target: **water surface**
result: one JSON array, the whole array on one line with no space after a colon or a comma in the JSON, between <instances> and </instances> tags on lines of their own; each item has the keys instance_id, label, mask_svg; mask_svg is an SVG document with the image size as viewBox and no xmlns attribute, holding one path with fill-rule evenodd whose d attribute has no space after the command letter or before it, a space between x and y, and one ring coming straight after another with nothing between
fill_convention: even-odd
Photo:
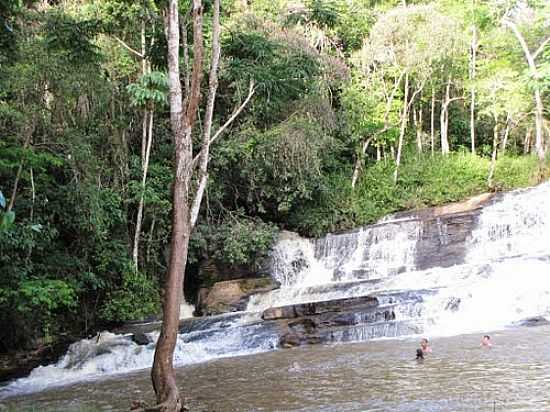
<instances>
[{"instance_id":1,"label":"water surface","mask_svg":"<svg viewBox=\"0 0 550 412\"><path fill-rule=\"evenodd\" d=\"M418 338L390 339L332 346L312 346L241 357L221 359L177 369L180 388L188 395L191 411L302 411L451 412L488 411L525 412L550 411L550 327L519 328L493 333L494 348L479 348L480 335L465 335L432 339L434 353L421 363L413 360ZM20 409L32 406L41 411L69 411L84 407L92 407L106 411L127 411L132 400L137 399L152 400L153 395L147 370L131 374L78 384L5 400L3 404Z\"/></svg>"}]
</instances>

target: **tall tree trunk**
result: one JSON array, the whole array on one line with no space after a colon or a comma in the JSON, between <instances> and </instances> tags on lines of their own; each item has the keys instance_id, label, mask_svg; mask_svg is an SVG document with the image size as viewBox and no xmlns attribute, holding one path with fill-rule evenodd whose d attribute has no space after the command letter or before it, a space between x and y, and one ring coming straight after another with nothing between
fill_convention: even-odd
<instances>
[{"instance_id":1,"label":"tall tree trunk","mask_svg":"<svg viewBox=\"0 0 550 412\"><path fill-rule=\"evenodd\" d=\"M358 180L366 152L369 146L372 139L373 138L369 138L364 141L361 149L361 153L359 154L357 159L355 163L354 170L352 177L352 188L355 188L357 180Z\"/></svg>"},{"instance_id":2,"label":"tall tree trunk","mask_svg":"<svg viewBox=\"0 0 550 412\"><path fill-rule=\"evenodd\" d=\"M431 108L430 130L431 153L433 157L435 150L435 91L433 87L432 87Z\"/></svg>"},{"instance_id":3,"label":"tall tree trunk","mask_svg":"<svg viewBox=\"0 0 550 412\"><path fill-rule=\"evenodd\" d=\"M142 226L144 203L144 195L146 184L149 162L152 141L153 119L154 109L145 108L143 112L142 127L142 137L141 158L142 174L141 191L136 220L132 253L132 257L135 269L138 270L139 266L139 248ZM151 64L147 56L146 44L145 21L146 20L142 19L140 36L141 42L141 53L138 53L141 59L141 71L143 77L151 73ZM153 41L152 39L151 46Z\"/></svg>"},{"instance_id":4,"label":"tall tree trunk","mask_svg":"<svg viewBox=\"0 0 550 412\"><path fill-rule=\"evenodd\" d=\"M492 187L494 174L496 165L497 154L498 144L498 139L499 131L498 118L499 117L495 116L495 123L493 131L493 148L490 167L487 183L489 187Z\"/></svg>"},{"instance_id":5,"label":"tall tree trunk","mask_svg":"<svg viewBox=\"0 0 550 412\"><path fill-rule=\"evenodd\" d=\"M173 364L173 358L177 337L181 305L183 301L183 285L190 237L197 219L208 177L207 172L210 145L237 116L251 98L254 91L252 82L248 96L244 102L212 137L211 132L212 120L218 82L217 74L220 56L220 0L214 0L212 26L212 47L208 94L202 130L203 135L201 148L197 156L193 159L193 128L197 119L200 100L200 89L202 76L204 47L202 25L202 0L193 0L193 61L190 87L185 90L185 100L182 99L179 64L180 29L179 23L178 0L170 0L166 19L168 47L168 63L170 118L171 127L174 138L176 157L173 191L172 226L170 257L163 302L163 322L157 345L151 374L158 405L155 409L165 412L173 412L182 410L183 402L178 391Z\"/></svg>"},{"instance_id":6,"label":"tall tree trunk","mask_svg":"<svg viewBox=\"0 0 550 412\"><path fill-rule=\"evenodd\" d=\"M449 154L448 128L448 109L450 102L450 94L451 78L449 77L446 87L445 92L444 100L441 107L440 120L441 149L443 155Z\"/></svg>"},{"instance_id":7,"label":"tall tree trunk","mask_svg":"<svg viewBox=\"0 0 550 412\"><path fill-rule=\"evenodd\" d=\"M150 156L153 138L153 130L154 108L145 112L144 117L147 123L146 130L146 142L143 155L142 164L142 172L141 191L136 220L136 226L134 234L133 251L132 255L135 269L138 269L139 246L142 226L144 204L144 200L149 163L150 163Z\"/></svg>"},{"instance_id":8,"label":"tall tree trunk","mask_svg":"<svg viewBox=\"0 0 550 412\"><path fill-rule=\"evenodd\" d=\"M532 130L530 126L526 131L524 143L524 154L526 154L530 153L531 147L531 134Z\"/></svg>"},{"instance_id":9,"label":"tall tree trunk","mask_svg":"<svg viewBox=\"0 0 550 412\"><path fill-rule=\"evenodd\" d=\"M545 157L545 146L543 130L544 116L544 111L543 104L541 96L540 89L537 87L534 92L535 106L535 145L538 158L540 162L543 162Z\"/></svg>"},{"instance_id":10,"label":"tall tree trunk","mask_svg":"<svg viewBox=\"0 0 550 412\"><path fill-rule=\"evenodd\" d=\"M507 116L505 129L504 134L501 145L501 154L505 153L511 127L512 121L510 114L508 112Z\"/></svg>"},{"instance_id":11,"label":"tall tree trunk","mask_svg":"<svg viewBox=\"0 0 550 412\"><path fill-rule=\"evenodd\" d=\"M168 45L168 66L169 88L170 120L175 146L175 172L173 188L172 227L169 264L163 299L163 320L160 334L157 343L151 375L157 401L157 410L164 412L180 412L183 408L183 401L178 390L173 362L173 356L177 340L180 306L183 296L183 283L191 231L190 222L190 193L192 153L192 129L196 119L196 113L198 108L203 59L202 6L200 0L193 0L193 10L194 54L192 84L190 90L186 90L185 113L184 111L180 79L179 56L180 36L178 0L170 0L167 12L166 30Z\"/></svg>"},{"instance_id":12,"label":"tall tree trunk","mask_svg":"<svg viewBox=\"0 0 550 412\"><path fill-rule=\"evenodd\" d=\"M413 111L415 128L416 129L417 147L418 153L422 153L423 149L422 134L423 136L422 123L423 122L422 115L422 108L420 107L417 111Z\"/></svg>"},{"instance_id":13,"label":"tall tree trunk","mask_svg":"<svg viewBox=\"0 0 550 412\"><path fill-rule=\"evenodd\" d=\"M396 162L396 167L394 173L394 183L397 183L398 175L398 170L400 165L401 155L404 139L408 117L408 104L409 82L409 74L407 73L405 74L404 97L403 109L402 111L400 132L397 151Z\"/></svg>"},{"instance_id":14,"label":"tall tree trunk","mask_svg":"<svg viewBox=\"0 0 550 412\"><path fill-rule=\"evenodd\" d=\"M471 89L470 114L470 129L471 149L471 153L475 154L476 150L475 141L475 109L476 89L474 83L476 75L477 51L478 47L477 30L475 20L473 20L472 27L471 51L470 72ZM472 19L475 19L475 0L472 0Z\"/></svg>"}]
</instances>

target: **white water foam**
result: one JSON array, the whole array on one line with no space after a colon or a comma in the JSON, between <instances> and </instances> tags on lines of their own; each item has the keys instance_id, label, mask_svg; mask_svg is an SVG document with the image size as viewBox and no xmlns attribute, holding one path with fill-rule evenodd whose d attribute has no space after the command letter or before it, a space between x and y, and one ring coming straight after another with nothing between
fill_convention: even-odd
<instances>
[{"instance_id":1,"label":"white water foam","mask_svg":"<svg viewBox=\"0 0 550 412\"><path fill-rule=\"evenodd\" d=\"M486 262L490 260L525 255L550 254L550 182L542 184L535 188L515 191L504 195L503 199L483 209L477 229L472 234L472 238L467 259L470 262Z\"/></svg>"},{"instance_id":2,"label":"white water foam","mask_svg":"<svg viewBox=\"0 0 550 412\"><path fill-rule=\"evenodd\" d=\"M151 341L148 345L139 345L133 342L130 335L115 334L108 332L103 332L94 338L81 340L71 345L68 351L56 364L35 368L28 377L19 379L0 389L0 399L8 397L12 395L39 391L47 388L64 385L85 380L92 380L109 375L121 374L133 371L150 368L153 362L155 343L158 338L157 332L147 334ZM237 327L221 329L209 336L189 342L189 338L193 339L193 333L178 336L174 357L174 365L179 366L203 362L213 359L246 355L270 351L276 347L278 339L276 335L265 335L260 339L255 339L255 331L254 327L247 329Z\"/></svg>"},{"instance_id":3,"label":"white water foam","mask_svg":"<svg viewBox=\"0 0 550 412\"><path fill-rule=\"evenodd\" d=\"M185 319L192 318L195 310L195 306L184 301L180 306L180 320Z\"/></svg>"},{"instance_id":4,"label":"white water foam","mask_svg":"<svg viewBox=\"0 0 550 412\"><path fill-rule=\"evenodd\" d=\"M248 303L247 311L261 311L270 307L324 300L337 299L363 295L372 289L369 284L359 281L384 279L399 273L415 270L415 262L416 243L422 233L421 222L414 220L406 220L367 227L355 232L340 234L329 234L323 238L315 240L307 239L290 232L283 232L271 254L271 271L273 278L281 283L281 288L264 295L253 296ZM312 293L312 289L324 285L349 285L349 287L336 290L319 291Z\"/></svg>"}]
</instances>

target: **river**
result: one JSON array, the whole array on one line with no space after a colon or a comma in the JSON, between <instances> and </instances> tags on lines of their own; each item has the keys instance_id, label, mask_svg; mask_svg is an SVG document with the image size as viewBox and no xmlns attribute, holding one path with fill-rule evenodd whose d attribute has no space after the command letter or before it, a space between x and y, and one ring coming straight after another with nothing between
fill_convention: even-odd
<instances>
[{"instance_id":1,"label":"river","mask_svg":"<svg viewBox=\"0 0 550 412\"><path fill-rule=\"evenodd\" d=\"M472 334L432 339L433 353L422 362L414 361L414 351L418 344L418 338L387 339L337 345L318 345L254 355L215 360L177 369L180 388L189 396L188 402L192 411L301 411L446 412L481 412L486 411L529 412L550 410L550 326L510 329L492 333L494 347L479 348L480 334ZM131 374L87 382L8 399L4 403L18 411L33 407L41 411L77 411L88 407L92 410L111 411L128 411L132 400L141 399L150 401L154 398L147 370Z\"/></svg>"}]
</instances>

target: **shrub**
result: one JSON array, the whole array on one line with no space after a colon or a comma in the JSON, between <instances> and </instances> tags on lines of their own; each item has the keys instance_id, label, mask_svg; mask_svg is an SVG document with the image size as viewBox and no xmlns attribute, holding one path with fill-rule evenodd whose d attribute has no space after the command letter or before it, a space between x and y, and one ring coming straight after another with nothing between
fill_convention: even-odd
<instances>
[{"instance_id":1,"label":"shrub","mask_svg":"<svg viewBox=\"0 0 550 412\"><path fill-rule=\"evenodd\" d=\"M140 271L136 271L129 261L122 276L122 283L120 288L110 293L105 303L100 311L100 316L105 320L118 322L132 320L141 320L149 315L158 313L160 306L160 297L157 282Z\"/></svg>"}]
</instances>

